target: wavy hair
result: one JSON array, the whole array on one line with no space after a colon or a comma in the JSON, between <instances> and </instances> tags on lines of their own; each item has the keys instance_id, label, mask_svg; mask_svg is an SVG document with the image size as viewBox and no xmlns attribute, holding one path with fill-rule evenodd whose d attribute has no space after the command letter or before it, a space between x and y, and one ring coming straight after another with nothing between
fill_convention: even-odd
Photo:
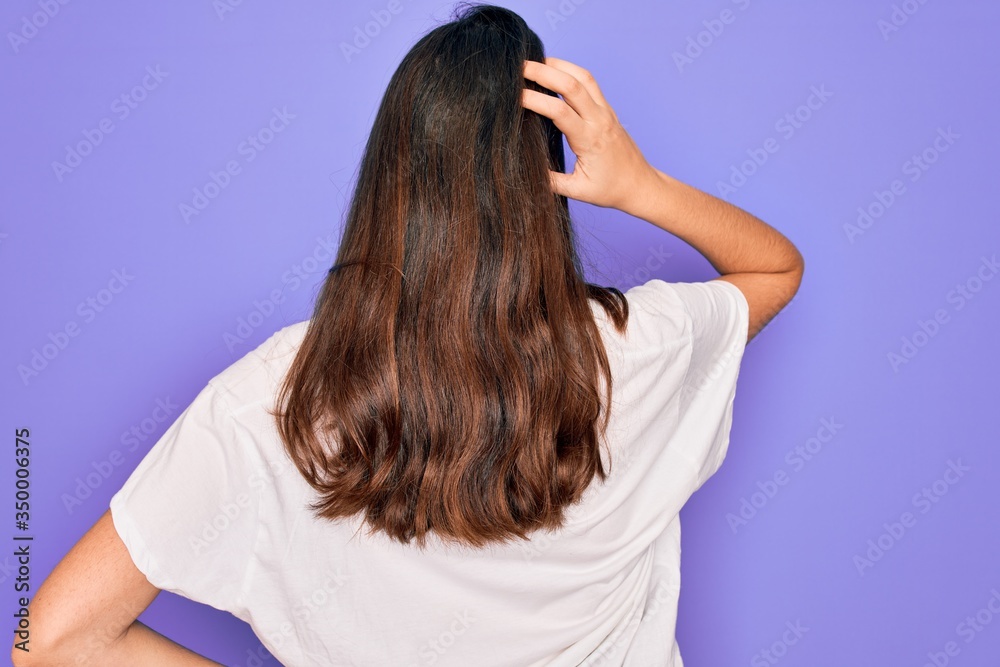
<instances>
[{"instance_id":1,"label":"wavy hair","mask_svg":"<svg viewBox=\"0 0 1000 667\"><path fill-rule=\"evenodd\" d=\"M562 134L549 119L524 108L519 100L524 86L555 95L523 77L524 60L544 61L543 43L518 15L501 7L463 4L447 22L425 34L403 58L382 99L363 156L335 262L321 290L303 340L281 386L274 415L287 453L320 498L310 506L317 516L331 520L363 513L369 532L382 531L397 541L423 546L430 531L446 541L479 547L562 526L566 507L578 501L594 477L606 480L599 447L608 422L612 385L608 359L589 302L596 299L621 333L627 326L628 304L621 290L585 283L566 198L552 193L547 170L565 171Z\"/></svg>"}]
</instances>

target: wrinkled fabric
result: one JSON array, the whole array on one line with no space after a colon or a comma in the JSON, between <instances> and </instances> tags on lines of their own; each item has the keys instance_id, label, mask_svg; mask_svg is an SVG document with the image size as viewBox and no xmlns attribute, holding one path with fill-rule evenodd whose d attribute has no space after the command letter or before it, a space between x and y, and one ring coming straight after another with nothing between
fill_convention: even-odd
<instances>
[{"instance_id":1,"label":"wrinkled fabric","mask_svg":"<svg viewBox=\"0 0 1000 667\"><path fill-rule=\"evenodd\" d=\"M115 526L137 566L154 586L228 612L247 622L268 650L284 665L477 666L575 667L580 666L682 667L675 631L680 581L680 510L691 495L719 469L727 451L737 379L748 330L748 305L740 290L728 282L670 283L655 279L626 291L631 311L626 335L618 334L599 304L591 302L611 364L613 384L611 419L601 452L610 478L592 482L559 531L535 532L529 541L478 550L445 545L433 536L424 552L381 535L367 536L358 516L336 522L317 520L306 506L317 498L286 454L268 409L304 335L309 321L289 325L210 380L149 451L109 503Z\"/></svg>"}]
</instances>

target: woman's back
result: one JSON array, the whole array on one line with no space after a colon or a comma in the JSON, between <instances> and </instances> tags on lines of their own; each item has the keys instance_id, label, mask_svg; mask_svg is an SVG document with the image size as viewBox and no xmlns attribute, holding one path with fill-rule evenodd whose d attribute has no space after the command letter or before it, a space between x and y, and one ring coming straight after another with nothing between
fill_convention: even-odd
<instances>
[{"instance_id":1,"label":"woman's back","mask_svg":"<svg viewBox=\"0 0 1000 667\"><path fill-rule=\"evenodd\" d=\"M805 266L789 240L754 216L672 178L647 163L586 69L545 55L537 35L510 10L486 6L431 31L410 50L390 82L366 148L338 253L310 320L287 327L211 380L143 459L96 523L50 575L32 602L32 656L12 648L16 660L58 664L89 659L105 664L207 663L134 620L162 588L230 612L250 623L266 648L287 665L681 665L674 632L680 583L680 508L722 462L728 443L735 388L745 344L795 295ZM619 209L691 243L722 276L707 283L648 282L623 293L584 281L567 198ZM564 173L563 136L577 157L572 173Z\"/></svg>"},{"instance_id":2,"label":"woman's back","mask_svg":"<svg viewBox=\"0 0 1000 667\"><path fill-rule=\"evenodd\" d=\"M447 544L432 536L424 550L363 530L360 517L334 522L316 519L306 506L316 496L286 454L268 410L309 322L288 326L214 378L150 452L110 503L115 525L136 562L153 585L230 612L248 622L278 660L287 665L651 665L676 651L674 632L679 585L679 511L690 495L719 467L727 447L733 398L748 327L747 303L738 288L726 282L674 283L653 280L627 291L631 315L625 337L618 333L595 302L593 308L609 357L615 391L602 457L610 471L606 481L593 480L579 503L570 507L563 530L531 533L530 541L477 549Z\"/></svg>"}]
</instances>

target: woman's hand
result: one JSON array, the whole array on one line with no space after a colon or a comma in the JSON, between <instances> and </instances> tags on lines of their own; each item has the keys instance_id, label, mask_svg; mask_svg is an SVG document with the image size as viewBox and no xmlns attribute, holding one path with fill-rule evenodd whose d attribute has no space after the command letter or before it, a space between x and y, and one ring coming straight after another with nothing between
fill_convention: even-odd
<instances>
[{"instance_id":1,"label":"woman's hand","mask_svg":"<svg viewBox=\"0 0 1000 667\"><path fill-rule=\"evenodd\" d=\"M550 171L551 188L558 194L603 207L613 207L632 214L648 184L656 180L655 169L648 163L635 143L622 126L613 110L605 100L593 76L586 70L570 62L556 58L546 58L545 64L526 60L523 77L561 95L562 99L527 89L523 91L522 106L549 118L563 133L577 158L574 170L571 175Z\"/></svg>"}]
</instances>

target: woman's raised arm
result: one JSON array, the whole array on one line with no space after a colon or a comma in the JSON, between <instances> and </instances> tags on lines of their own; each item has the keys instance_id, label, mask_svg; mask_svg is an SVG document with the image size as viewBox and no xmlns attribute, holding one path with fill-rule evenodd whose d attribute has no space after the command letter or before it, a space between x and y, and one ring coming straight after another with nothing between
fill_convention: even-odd
<instances>
[{"instance_id":1,"label":"woman's raised arm","mask_svg":"<svg viewBox=\"0 0 1000 667\"><path fill-rule=\"evenodd\" d=\"M561 95L561 99L525 88L521 103L528 109L550 118L564 134L577 160L572 174L549 172L554 192L596 205L616 208L664 229L693 246L722 274L718 279L737 285L749 304L748 342L796 295L804 270L804 260L794 245L773 227L738 207L681 182L651 166L621 124L590 73L575 64L556 58L546 58L546 64L527 60L523 76Z\"/></svg>"}]
</instances>

